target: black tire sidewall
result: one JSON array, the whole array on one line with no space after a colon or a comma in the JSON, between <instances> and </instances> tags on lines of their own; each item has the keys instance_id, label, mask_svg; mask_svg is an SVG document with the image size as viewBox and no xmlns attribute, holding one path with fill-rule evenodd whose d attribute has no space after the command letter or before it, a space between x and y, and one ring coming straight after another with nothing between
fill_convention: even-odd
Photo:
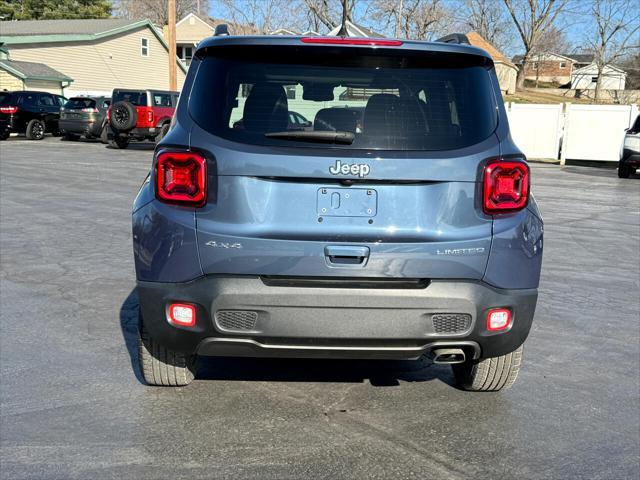
<instances>
[{"instance_id":1,"label":"black tire sidewall","mask_svg":"<svg viewBox=\"0 0 640 480\"><path fill-rule=\"evenodd\" d=\"M26 130L26 137L31 140L42 140L45 135L45 123L41 120L36 119L32 119L28 124ZM33 131L35 126L40 124L42 129L40 135L41 136L35 136Z\"/></svg>"},{"instance_id":2,"label":"black tire sidewall","mask_svg":"<svg viewBox=\"0 0 640 480\"><path fill-rule=\"evenodd\" d=\"M114 130L121 131L128 131L134 128L137 123L137 112L135 106L129 102L123 101L115 103L111 108L109 123ZM126 112L127 118L125 122L119 124L116 118L116 111Z\"/></svg>"}]
</instances>

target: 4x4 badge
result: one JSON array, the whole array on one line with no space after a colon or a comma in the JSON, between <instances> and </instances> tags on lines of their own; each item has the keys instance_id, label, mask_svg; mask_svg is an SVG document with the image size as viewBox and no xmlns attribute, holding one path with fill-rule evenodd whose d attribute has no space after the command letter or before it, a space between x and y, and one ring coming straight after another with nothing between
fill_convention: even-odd
<instances>
[{"instance_id":1,"label":"4x4 badge","mask_svg":"<svg viewBox=\"0 0 640 480\"><path fill-rule=\"evenodd\" d=\"M333 175L356 175L362 178L368 175L370 171L369 165L365 164L349 164L343 163L337 159L335 165L329 168L329 172Z\"/></svg>"}]
</instances>

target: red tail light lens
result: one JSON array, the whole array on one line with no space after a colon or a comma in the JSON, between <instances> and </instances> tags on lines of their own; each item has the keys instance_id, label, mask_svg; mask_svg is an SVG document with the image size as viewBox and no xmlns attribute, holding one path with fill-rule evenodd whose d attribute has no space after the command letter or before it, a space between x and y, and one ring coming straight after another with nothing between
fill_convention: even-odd
<instances>
[{"instance_id":1,"label":"red tail light lens","mask_svg":"<svg viewBox=\"0 0 640 480\"><path fill-rule=\"evenodd\" d=\"M111 107L110 105L107 109L106 114L106 118L107 124L110 120L110 115Z\"/></svg>"},{"instance_id":2,"label":"red tail light lens","mask_svg":"<svg viewBox=\"0 0 640 480\"><path fill-rule=\"evenodd\" d=\"M18 112L18 107L16 106L0 106L0 113L9 114L14 114Z\"/></svg>"},{"instance_id":3,"label":"red tail light lens","mask_svg":"<svg viewBox=\"0 0 640 480\"><path fill-rule=\"evenodd\" d=\"M149 124L152 124L154 119L154 116L153 111L149 110L148 112L147 110L147 120Z\"/></svg>"},{"instance_id":4,"label":"red tail light lens","mask_svg":"<svg viewBox=\"0 0 640 480\"><path fill-rule=\"evenodd\" d=\"M305 37L301 38L302 43L316 44L345 45L391 46L399 46L403 45L403 41L398 40L378 39L366 38L340 37Z\"/></svg>"},{"instance_id":5,"label":"red tail light lens","mask_svg":"<svg viewBox=\"0 0 640 480\"><path fill-rule=\"evenodd\" d=\"M206 159L197 153L189 152L160 152L156 158L155 181L156 197L164 202L199 207L207 203L207 164Z\"/></svg>"},{"instance_id":6,"label":"red tail light lens","mask_svg":"<svg viewBox=\"0 0 640 480\"><path fill-rule=\"evenodd\" d=\"M523 209L528 203L530 177L529 172L529 167L523 162L519 161L493 160L486 165L484 172L483 187L483 211L488 214L513 212Z\"/></svg>"}]
</instances>

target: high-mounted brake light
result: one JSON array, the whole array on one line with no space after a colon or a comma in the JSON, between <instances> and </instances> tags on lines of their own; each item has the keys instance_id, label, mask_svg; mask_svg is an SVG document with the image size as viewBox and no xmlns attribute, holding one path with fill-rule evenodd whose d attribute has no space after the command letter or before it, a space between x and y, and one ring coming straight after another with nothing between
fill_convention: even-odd
<instances>
[{"instance_id":1,"label":"high-mounted brake light","mask_svg":"<svg viewBox=\"0 0 640 480\"><path fill-rule=\"evenodd\" d=\"M200 207L206 203L207 197L207 164L206 159L197 153L189 152L160 152L156 158L155 179L155 189L157 198L165 202Z\"/></svg>"},{"instance_id":2,"label":"high-mounted brake light","mask_svg":"<svg viewBox=\"0 0 640 480\"><path fill-rule=\"evenodd\" d=\"M196 325L196 309L193 305L185 304L175 303L169 305L168 314L168 320L172 325L187 327L192 327Z\"/></svg>"},{"instance_id":3,"label":"high-mounted brake light","mask_svg":"<svg viewBox=\"0 0 640 480\"><path fill-rule=\"evenodd\" d=\"M342 37L304 37L300 39L303 43L318 44L341 45L390 46L399 46L403 45L403 41L398 40L364 38Z\"/></svg>"},{"instance_id":4,"label":"high-mounted brake light","mask_svg":"<svg viewBox=\"0 0 640 480\"><path fill-rule=\"evenodd\" d=\"M508 329L511 325L512 319L512 315L510 310L505 308L499 308L497 309L493 309L488 311L487 316L487 330L492 331L502 331Z\"/></svg>"},{"instance_id":5,"label":"high-mounted brake light","mask_svg":"<svg viewBox=\"0 0 640 480\"><path fill-rule=\"evenodd\" d=\"M13 114L17 113L18 109L18 107L16 106L0 106L0 113L9 114Z\"/></svg>"},{"instance_id":6,"label":"high-mounted brake light","mask_svg":"<svg viewBox=\"0 0 640 480\"><path fill-rule=\"evenodd\" d=\"M519 161L510 161L497 159L488 162L484 170L483 187L483 209L485 213L489 214L513 212L523 209L528 204L530 176L529 173L529 168L526 163Z\"/></svg>"}]
</instances>

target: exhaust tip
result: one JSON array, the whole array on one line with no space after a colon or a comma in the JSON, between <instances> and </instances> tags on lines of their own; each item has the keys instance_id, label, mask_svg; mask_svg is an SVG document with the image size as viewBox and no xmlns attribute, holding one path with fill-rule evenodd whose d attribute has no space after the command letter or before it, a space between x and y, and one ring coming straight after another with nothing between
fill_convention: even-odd
<instances>
[{"instance_id":1,"label":"exhaust tip","mask_svg":"<svg viewBox=\"0 0 640 480\"><path fill-rule=\"evenodd\" d=\"M441 348L433 350L432 355L433 362L436 364L460 364L465 362L466 358L465 354L463 350L459 348Z\"/></svg>"}]
</instances>

